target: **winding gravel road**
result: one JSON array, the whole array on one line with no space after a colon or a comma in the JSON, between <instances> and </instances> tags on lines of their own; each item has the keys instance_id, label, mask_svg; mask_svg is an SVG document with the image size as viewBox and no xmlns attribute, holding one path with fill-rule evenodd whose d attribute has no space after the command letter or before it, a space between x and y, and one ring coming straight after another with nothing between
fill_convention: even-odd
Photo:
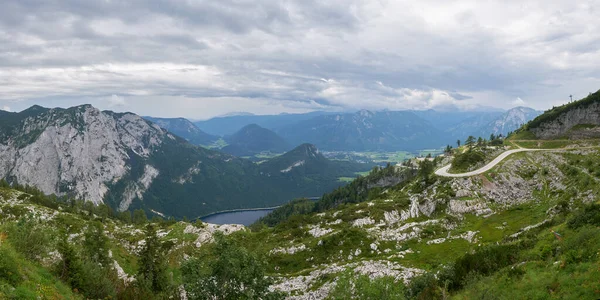
<instances>
[{"instance_id":1,"label":"winding gravel road","mask_svg":"<svg viewBox=\"0 0 600 300\"><path fill-rule=\"evenodd\" d=\"M464 173L458 173L454 174L452 173L448 173L448 171L452 164L450 164L439 169L435 173L436 175L446 177L467 177L481 174L488 171L499 163L507 157L515 153L521 152L542 151L555 151L558 149L534 149L518 148L520 149L509 150L501 154L489 163L481 168L476 170Z\"/></svg>"}]
</instances>

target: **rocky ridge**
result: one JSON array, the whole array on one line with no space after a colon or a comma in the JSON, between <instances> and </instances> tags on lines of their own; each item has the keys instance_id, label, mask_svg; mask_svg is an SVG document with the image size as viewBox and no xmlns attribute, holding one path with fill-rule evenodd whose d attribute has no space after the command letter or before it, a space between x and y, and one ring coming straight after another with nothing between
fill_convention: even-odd
<instances>
[{"instance_id":1,"label":"rocky ridge","mask_svg":"<svg viewBox=\"0 0 600 300\"><path fill-rule=\"evenodd\" d=\"M63 195L68 194L89 200L95 203L102 203L110 182L118 182L130 169L128 162L133 154L142 158L148 158L169 135L157 126L133 114L117 114L102 112L95 108L87 105L66 110L52 109L42 114L25 118L20 123L19 134L8 139L0 144L0 150L3 154L0 158L0 177L13 178L19 183L36 186L47 194ZM145 177L137 192L143 192L152 182L153 176ZM32 140L28 145L19 142L26 138Z\"/></svg>"}]
</instances>

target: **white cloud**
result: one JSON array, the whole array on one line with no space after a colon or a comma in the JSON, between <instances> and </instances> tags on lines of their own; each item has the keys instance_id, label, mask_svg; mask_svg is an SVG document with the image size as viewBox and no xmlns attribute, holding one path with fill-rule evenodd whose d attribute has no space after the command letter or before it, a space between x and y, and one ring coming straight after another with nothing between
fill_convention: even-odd
<instances>
[{"instance_id":1,"label":"white cloud","mask_svg":"<svg viewBox=\"0 0 600 300\"><path fill-rule=\"evenodd\" d=\"M127 105L127 104L124 98L120 96L116 95L113 94L112 96L108 97L108 106L112 108L117 107L123 107Z\"/></svg>"},{"instance_id":2,"label":"white cloud","mask_svg":"<svg viewBox=\"0 0 600 300\"><path fill-rule=\"evenodd\" d=\"M240 107L253 112L323 109L410 109L449 108L470 109L482 106L510 107L516 105L527 105L540 109L566 102L570 93L578 99L600 88L600 73L595 62L600 61L600 24L597 20L599 1L559 1L529 0L519 1L431 0L415 1L321 0L260 1L206 0L201 5L191 1L162 1L158 4L141 1L105 1L87 2L61 1L35 6L26 1L8 0L0 14L0 100L26 100L9 106L16 110L33 103L50 106L54 103L79 103L92 99L102 107L140 112L150 109L141 99L189 99L175 107L182 114L194 114L202 118L209 112L241 111ZM159 102L152 102L156 116L164 112ZM205 106L198 110L196 102Z\"/></svg>"},{"instance_id":3,"label":"white cloud","mask_svg":"<svg viewBox=\"0 0 600 300\"><path fill-rule=\"evenodd\" d=\"M513 102L512 100L512 105L517 106L526 106L526 102L519 97L517 97Z\"/></svg>"}]
</instances>

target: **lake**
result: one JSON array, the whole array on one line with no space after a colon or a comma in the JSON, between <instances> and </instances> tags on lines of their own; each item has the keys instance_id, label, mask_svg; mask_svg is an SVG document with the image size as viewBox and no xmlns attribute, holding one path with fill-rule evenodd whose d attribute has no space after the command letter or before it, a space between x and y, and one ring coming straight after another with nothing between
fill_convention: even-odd
<instances>
[{"instance_id":1,"label":"lake","mask_svg":"<svg viewBox=\"0 0 600 300\"><path fill-rule=\"evenodd\" d=\"M245 226L249 226L260 218L266 215L274 210L274 208L265 208L267 209L247 210L243 210L227 212L218 213L206 216L201 218L203 222L221 225L222 224L241 224Z\"/></svg>"}]
</instances>

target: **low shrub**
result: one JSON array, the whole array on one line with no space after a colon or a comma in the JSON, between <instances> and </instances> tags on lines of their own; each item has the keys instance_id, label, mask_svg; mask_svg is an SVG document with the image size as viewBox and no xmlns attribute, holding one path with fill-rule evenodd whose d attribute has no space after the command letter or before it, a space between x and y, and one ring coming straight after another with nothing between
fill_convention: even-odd
<instances>
[{"instance_id":1,"label":"low shrub","mask_svg":"<svg viewBox=\"0 0 600 300\"><path fill-rule=\"evenodd\" d=\"M576 229L581 227L585 225L596 225L596 226L600 225L600 204L592 204L587 206L575 213L571 219L566 223L570 229Z\"/></svg>"}]
</instances>

